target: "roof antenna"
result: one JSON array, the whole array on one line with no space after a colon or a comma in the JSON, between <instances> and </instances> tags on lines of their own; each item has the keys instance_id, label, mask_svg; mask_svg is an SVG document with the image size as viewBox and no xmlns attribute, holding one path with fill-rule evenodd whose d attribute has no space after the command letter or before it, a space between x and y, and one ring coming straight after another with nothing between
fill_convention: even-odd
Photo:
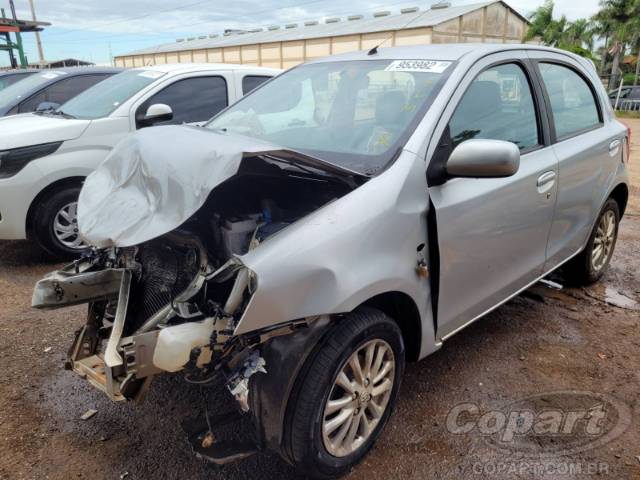
<instances>
[{"instance_id":1,"label":"roof antenna","mask_svg":"<svg viewBox=\"0 0 640 480\"><path fill-rule=\"evenodd\" d=\"M380 47L390 39L393 37L394 33L392 33L392 34L377 45L370 49L367 54L368 56L375 55L378 53L378 48ZM421 14L416 17L412 19L397 30L402 30L406 28L412 23L420 18L424 15L429 12L429 9L425 10Z\"/></svg>"}]
</instances>

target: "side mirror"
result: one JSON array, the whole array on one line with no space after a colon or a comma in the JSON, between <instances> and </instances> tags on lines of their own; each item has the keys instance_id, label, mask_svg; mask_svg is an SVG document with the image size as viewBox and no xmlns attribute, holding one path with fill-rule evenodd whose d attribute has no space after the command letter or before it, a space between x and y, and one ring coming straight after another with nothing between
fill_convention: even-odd
<instances>
[{"instance_id":1,"label":"side mirror","mask_svg":"<svg viewBox=\"0 0 640 480\"><path fill-rule=\"evenodd\" d=\"M458 145L451 154L446 164L447 175L454 177L491 178L508 177L513 175L518 171L520 162L520 151L516 144L507 141L479 139L470 139Z\"/></svg>"},{"instance_id":2,"label":"side mirror","mask_svg":"<svg viewBox=\"0 0 640 480\"><path fill-rule=\"evenodd\" d=\"M60 107L60 104L54 102L50 102L46 101L42 102L37 106L36 111L38 112L42 112L51 110L55 110Z\"/></svg>"},{"instance_id":3,"label":"side mirror","mask_svg":"<svg viewBox=\"0 0 640 480\"><path fill-rule=\"evenodd\" d=\"M140 124L143 126L151 126L156 123L171 120L173 117L173 111L169 105L158 103L160 104L153 104L149 106L143 118L141 119Z\"/></svg>"}]
</instances>

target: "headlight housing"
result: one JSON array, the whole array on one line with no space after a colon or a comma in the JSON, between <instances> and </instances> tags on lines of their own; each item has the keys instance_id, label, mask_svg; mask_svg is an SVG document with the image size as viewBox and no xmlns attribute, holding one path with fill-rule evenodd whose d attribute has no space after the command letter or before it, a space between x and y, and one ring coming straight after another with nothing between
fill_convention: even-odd
<instances>
[{"instance_id":1,"label":"headlight housing","mask_svg":"<svg viewBox=\"0 0 640 480\"><path fill-rule=\"evenodd\" d=\"M15 175L31 161L51 154L55 152L60 147L63 142L54 142L0 151L0 179L7 178Z\"/></svg>"}]
</instances>

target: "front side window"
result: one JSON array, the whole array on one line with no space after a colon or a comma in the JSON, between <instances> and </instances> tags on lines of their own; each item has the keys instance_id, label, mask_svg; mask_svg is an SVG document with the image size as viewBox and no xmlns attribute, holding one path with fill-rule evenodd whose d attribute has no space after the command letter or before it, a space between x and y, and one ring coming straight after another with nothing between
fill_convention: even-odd
<instances>
[{"instance_id":1,"label":"front side window","mask_svg":"<svg viewBox=\"0 0 640 480\"><path fill-rule=\"evenodd\" d=\"M561 65L549 63L540 63L539 66L542 77L550 102L557 137L561 138L576 134L593 128L601 123L596 101L592 90L584 79L572 69Z\"/></svg>"},{"instance_id":2,"label":"front side window","mask_svg":"<svg viewBox=\"0 0 640 480\"><path fill-rule=\"evenodd\" d=\"M129 70L112 76L89 88L79 95L62 105L59 110L74 117L84 119L96 119L105 117L109 115L132 96L163 77L166 73L150 70Z\"/></svg>"},{"instance_id":3,"label":"front side window","mask_svg":"<svg viewBox=\"0 0 640 480\"><path fill-rule=\"evenodd\" d=\"M424 114L447 77L454 62L419 60L370 60L366 61L325 62L299 66L277 77L242 99L210 122L208 128L236 133L271 143L277 146L297 150L336 165L370 175L383 168L393 159L395 153L412 132L416 123Z\"/></svg>"},{"instance_id":4,"label":"front side window","mask_svg":"<svg viewBox=\"0 0 640 480\"><path fill-rule=\"evenodd\" d=\"M530 85L522 68L516 64L504 64L486 69L474 79L458 105L449 123L450 132L454 147L466 140L473 139L491 139L514 142L522 151L539 145L539 135L535 104Z\"/></svg>"},{"instance_id":5,"label":"front side window","mask_svg":"<svg viewBox=\"0 0 640 480\"><path fill-rule=\"evenodd\" d=\"M136 115L137 119L143 117L150 105L157 104L165 104L172 108L173 118L167 121L154 124L161 125L203 122L208 120L228 105L227 85L225 79L219 76L204 76L180 80L168 86L144 102L138 109Z\"/></svg>"}]
</instances>

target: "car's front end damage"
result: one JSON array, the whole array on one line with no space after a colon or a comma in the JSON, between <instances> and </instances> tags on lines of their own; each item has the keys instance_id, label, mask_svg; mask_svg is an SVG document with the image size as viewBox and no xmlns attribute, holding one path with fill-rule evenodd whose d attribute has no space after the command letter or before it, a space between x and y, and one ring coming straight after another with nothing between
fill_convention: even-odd
<instances>
[{"instance_id":1,"label":"car's front end damage","mask_svg":"<svg viewBox=\"0 0 640 480\"><path fill-rule=\"evenodd\" d=\"M427 315L430 308L426 279L416 273L416 246L424 242L426 224L419 218L427 206L420 184L421 160L406 151L383 177L370 178L295 152L217 132L185 127L160 127L137 133L119 146L85 183L78 205L79 230L92 247L82 258L38 281L32 299L35 308L50 309L88 303L86 323L77 331L65 365L114 400L141 400L154 377L165 372L181 372L188 382L203 385L225 385L242 411L252 411L261 447L279 450L287 400L307 356L340 316L390 289L405 294ZM207 421L200 432L191 436L195 452L221 464L252 449L216 450ZM417 337L433 335L417 326ZM377 231L383 219L388 226Z\"/></svg>"},{"instance_id":2,"label":"car's front end damage","mask_svg":"<svg viewBox=\"0 0 640 480\"><path fill-rule=\"evenodd\" d=\"M362 179L336 167L314 165L314 160L292 152L278 151L269 146L251 144L238 148L237 137L231 140L218 133L169 128L188 142L204 136L217 138L215 152L200 151L190 157L199 163L198 168L185 165L180 179L173 170L159 171L157 158L142 134L128 140L88 180L79 203L79 227L87 240L103 248L93 248L80 259L39 281L35 288L32 304L36 308L57 308L85 303L89 305L86 324L77 332L66 365L115 400L141 398L155 374L183 371L189 380L200 384L222 376L243 410L248 410L248 378L266 369L257 347L267 339L290 333L314 318L293 319L280 325L268 325L238 336L237 327L257 284L257 275L242 263L241 257L293 222L355 188ZM126 219L116 214L120 208L134 212ZM210 173L201 185L194 185L205 171ZM193 195L192 188L199 188L199 195Z\"/></svg>"}]
</instances>

